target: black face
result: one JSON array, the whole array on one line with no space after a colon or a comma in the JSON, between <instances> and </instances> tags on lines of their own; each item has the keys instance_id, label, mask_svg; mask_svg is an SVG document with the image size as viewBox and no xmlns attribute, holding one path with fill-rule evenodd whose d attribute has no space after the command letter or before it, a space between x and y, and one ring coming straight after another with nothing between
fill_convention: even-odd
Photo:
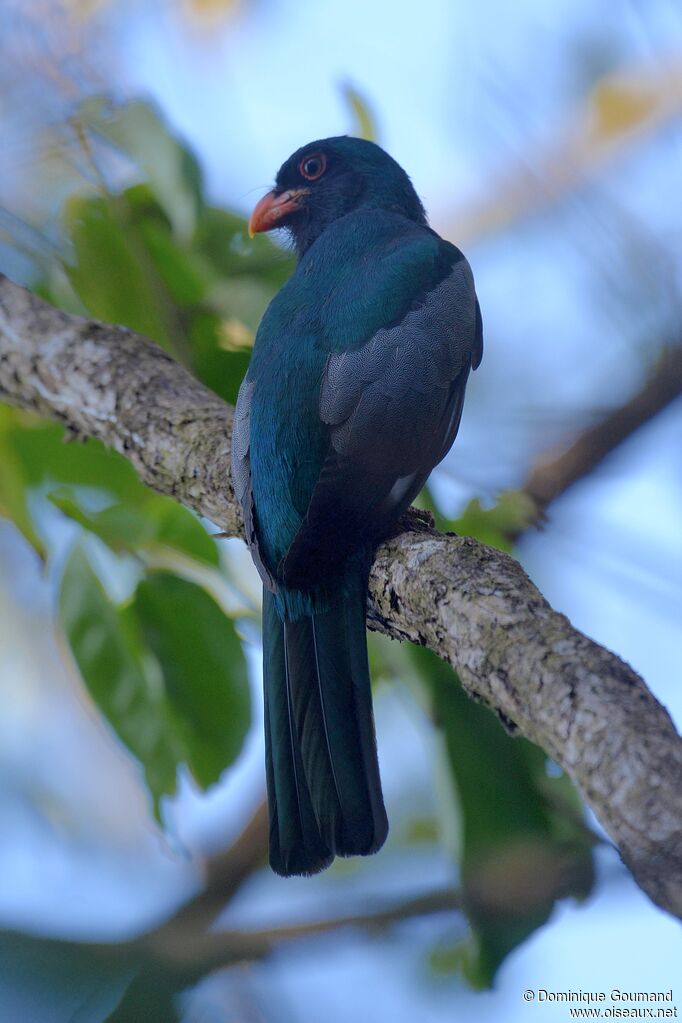
<instances>
[{"instance_id":1,"label":"black face","mask_svg":"<svg viewBox=\"0 0 682 1023\"><path fill-rule=\"evenodd\" d=\"M424 210L407 175L397 163L376 144L359 139L340 137L314 142L300 149L285 162L277 174L274 192L277 196L287 192L301 192L300 201L277 225L290 229L298 252L302 254L333 221L358 208L386 208L421 223L426 223Z\"/></svg>"}]
</instances>

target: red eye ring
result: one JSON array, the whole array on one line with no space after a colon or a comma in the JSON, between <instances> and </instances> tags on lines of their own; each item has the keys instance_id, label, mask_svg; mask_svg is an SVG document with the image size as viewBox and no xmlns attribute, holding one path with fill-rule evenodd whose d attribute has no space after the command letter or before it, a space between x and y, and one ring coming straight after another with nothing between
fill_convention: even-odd
<instances>
[{"instance_id":1,"label":"red eye ring","mask_svg":"<svg viewBox=\"0 0 682 1023\"><path fill-rule=\"evenodd\" d=\"M327 163L325 154L321 152L306 155L301 161L299 165L299 172L304 179L312 181L316 180L322 176L325 172Z\"/></svg>"}]
</instances>

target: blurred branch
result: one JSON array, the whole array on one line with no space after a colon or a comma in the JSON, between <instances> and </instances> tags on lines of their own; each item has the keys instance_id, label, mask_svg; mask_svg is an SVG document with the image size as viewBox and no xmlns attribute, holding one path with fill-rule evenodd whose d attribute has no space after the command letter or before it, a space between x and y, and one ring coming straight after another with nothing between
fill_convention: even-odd
<instances>
[{"instance_id":1,"label":"blurred branch","mask_svg":"<svg viewBox=\"0 0 682 1023\"><path fill-rule=\"evenodd\" d=\"M264 958L279 944L350 927L379 931L403 920L460 908L457 893L449 888L398 902L390 906L370 905L353 914L284 926L251 931L228 930L203 933L199 930L190 932L184 927L164 927L144 935L124 951L121 946L112 946L116 954L133 954L157 969L161 966L172 973L179 987L187 986L210 971L240 962L251 961Z\"/></svg>"},{"instance_id":2,"label":"blurred branch","mask_svg":"<svg viewBox=\"0 0 682 1023\"><path fill-rule=\"evenodd\" d=\"M539 744L568 772L618 848L640 885L656 903L682 918L682 744L667 713L628 664L576 631L564 616L554 612L514 559L471 539L439 534L416 516L407 515L404 532L379 547L370 582L370 626L394 637L425 645L455 667L468 693L492 707L507 725ZM5 279L0 279L0 399L62 421L73 436L96 437L128 457L148 485L179 499L236 536L242 529L231 485L229 466L231 410L157 347L128 331L62 313Z\"/></svg>"},{"instance_id":3,"label":"blurred branch","mask_svg":"<svg viewBox=\"0 0 682 1023\"><path fill-rule=\"evenodd\" d=\"M151 1019L150 1007L167 1006L168 1010L162 1017L155 1013L152 1019L175 1020L171 997L215 970L265 958L283 943L304 939L350 927L376 933L403 921L437 913L451 912L459 908L458 894L450 889L443 889L386 905L370 903L354 914L259 930L208 932L193 928L161 929L149 932L137 939L120 942L93 942L29 935L18 932L0 931L0 948L13 950L10 958L14 961L18 951L32 962L44 962L47 954L61 963L74 960L100 978L117 969L129 974L132 982L122 1002L108 1019L141 1021Z\"/></svg>"},{"instance_id":4,"label":"blurred branch","mask_svg":"<svg viewBox=\"0 0 682 1023\"><path fill-rule=\"evenodd\" d=\"M559 201L596 177L610 161L622 156L667 127L682 115L682 60L679 56L654 69L634 67L600 78L587 96L584 107L565 127L559 141L545 150L533 152L532 167L520 165L492 184L491 195L479 201L468 201L465 207L447 215L441 233L456 238L459 245L479 240L488 234L502 230Z\"/></svg>"},{"instance_id":5,"label":"blurred branch","mask_svg":"<svg viewBox=\"0 0 682 1023\"><path fill-rule=\"evenodd\" d=\"M583 431L568 447L553 455L546 455L535 465L522 489L535 503L539 519L549 504L561 496L575 483L589 474L615 449L682 394L682 344L664 348L654 370L639 391L624 404L610 411L601 419Z\"/></svg>"},{"instance_id":6,"label":"blurred branch","mask_svg":"<svg viewBox=\"0 0 682 1023\"><path fill-rule=\"evenodd\" d=\"M266 860L267 850L268 816L267 802L263 799L236 840L224 851L208 858L204 866L205 879L202 890L179 908L175 914L163 922L152 933L159 944L172 943L176 936L187 942L188 931L199 931L209 927L216 917L225 907L244 883Z\"/></svg>"}]
</instances>

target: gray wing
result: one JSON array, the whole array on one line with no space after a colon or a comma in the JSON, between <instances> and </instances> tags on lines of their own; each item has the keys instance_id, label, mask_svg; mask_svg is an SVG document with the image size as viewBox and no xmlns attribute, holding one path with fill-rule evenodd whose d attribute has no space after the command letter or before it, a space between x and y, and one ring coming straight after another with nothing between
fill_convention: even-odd
<instances>
[{"instance_id":1,"label":"gray wing","mask_svg":"<svg viewBox=\"0 0 682 1023\"><path fill-rule=\"evenodd\" d=\"M482 352L481 320L470 267L462 256L449 275L396 325L382 329L358 349L331 354L327 362L320 392L320 418L330 427L330 448L303 523L283 562L285 580L302 585L311 582L311 572L319 577L354 548L362 538L375 539L385 533L420 490L434 466L440 462L454 442L461 418L466 384L470 370L480 363Z\"/></svg>"},{"instance_id":2,"label":"gray wing","mask_svg":"<svg viewBox=\"0 0 682 1023\"><path fill-rule=\"evenodd\" d=\"M234 491L242 510L246 539L255 565L266 588L272 591L276 591L276 582L265 565L259 549L251 480L251 472L249 451L250 447L250 417L252 400L255 384L246 376L240 387L235 408L231 445L231 469Z\"/></svg>"},{"instance_id":3,"label":"gray wing","mask_svg":"<svg viewBox=\"0 0 682 1023\"><path fill-rule=\"evenodd\" d=\"M444 457L454 440L459 422L464 386L472 363L480 361L476 349L477 305L470 266L464 258L454 265L451 274L427 295L423 304L407 313L398 325L378 331L370 341L355 350L332 355L327 363L320 396L320 417L331 426L331 442L334 452L365 466L367 470L402 474L433 467Z\"/></svg>"}]
</instances>

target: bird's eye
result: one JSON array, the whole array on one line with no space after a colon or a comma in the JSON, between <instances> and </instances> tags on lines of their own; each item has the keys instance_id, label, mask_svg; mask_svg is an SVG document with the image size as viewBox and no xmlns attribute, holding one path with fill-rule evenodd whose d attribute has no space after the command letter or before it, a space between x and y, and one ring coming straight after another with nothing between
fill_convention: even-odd
<instances>
[{"instance_id":1,"label":"bird's eye","mask_svg":"<svg viewBox=\"0 0 682 1023\"><path fill-rule=\"evenodd\" d=\"M303 158L299 166L299 170L301 174L305 179L313 181L322 176L326 168L326 156L322 153L317 153Z\"/></svg>"}]
</instances>

